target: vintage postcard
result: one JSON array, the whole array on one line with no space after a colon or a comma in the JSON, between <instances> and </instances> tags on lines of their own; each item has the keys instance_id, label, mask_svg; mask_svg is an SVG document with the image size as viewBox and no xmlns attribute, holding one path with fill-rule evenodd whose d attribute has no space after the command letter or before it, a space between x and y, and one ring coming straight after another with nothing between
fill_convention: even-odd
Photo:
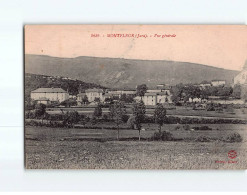
<instances>
[{"instance_id":1,"label":"vintage postcard","mask_svg":"<svg viewBox=\"0 0 247 195\"><path fill-rule=\"evenodd\" d=\"M30 169L182 169L188 170L199 169L247 169L247 29L245 25L26 25L24 29L25 93L25 168Z\"/></svg>"}]
</instances>

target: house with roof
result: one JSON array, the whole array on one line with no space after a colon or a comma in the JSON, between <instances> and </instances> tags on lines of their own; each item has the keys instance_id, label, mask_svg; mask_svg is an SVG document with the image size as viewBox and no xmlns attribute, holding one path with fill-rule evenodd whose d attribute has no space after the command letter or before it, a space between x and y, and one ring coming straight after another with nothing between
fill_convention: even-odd
<instances>
[{"instance_id":1,"label":"house with roof","mask_svg":"<svg viewBox=\"0 0 247 195\"><path fill-rule=\"evenodd\" d=\"M166 92L153 92L151 93L145 93L142 100L143 100L144 104L147 105L155 105L159 104L170 103L172 102L170 92L169 94Z\"/></svg>"},{"instance_id":2,"label":"house with roof","mask_svg":"<svg viewBox=\"0 0 247 195\"><path fill-rule=\"evenodd\" d=\"M142 99L145 105L156 105L157 103L157 94L155 93L145 93Z\"/></svg>"},{"instance_id":3,"label":"house with roof","mask_svg":"<svg viewBox=\"0 0 247 195\"><path fill-rule=\"evenodd\" d=\"M216 87L219 86L223 86L227 83L226 82L225 80L212 80L211 83L211 85Z\"/></svg>"},{"instance_id":4,"label":"house with roof","mask_svg":"<svg viewBox=\"0 0 247 195\"><path fill-rule=\"evenodd\" d=\"M69 99L69 95L68 92L67 92L61 88L39 88L31 92L31 99L32 99L36 101L41 103L48 104L48 103L53 101L62 102L68 99Z\"/></svg>"},{"instance_id":5,"label":"house with roof","mask_svg":"<svg viewBox=\"0 0 247 195\"><path fill-rule=\"evenodd\" d=\"M164 92L168 95L172 94L170 93L171 87L171 86L163 84L159 84L155 86L157 87L156 88L152 88L147 90L147 93L159 93Z\"/></svg>"},{"instance_id":6,"label":"house with roof","mask_svg":"<svg viewBox=\"0 0 247 195\"><path fill-rule=\"evenodd\" d=\"M113 96L118 97L122 97L120 96L124 94L129 95L134 95L136 94L136 90L134 89L129 89L125 88L123 89L107 89L106 92L107 93Z\"/></svg>"},{"instance_id":7,"label":"house with roof","mask_svg":"<svg viewBox=\"0 0 247 195\"><path fill-rule=\"evenodd\" d=\"M89 103L90 102L94 102L96 100L94 99L99 99L101 101L105 100L103 98L103 93L104 93L103 89L92 88L94 89L89 89L85 90L85 93L88 98Z\"/></svg>"}]
</instances>

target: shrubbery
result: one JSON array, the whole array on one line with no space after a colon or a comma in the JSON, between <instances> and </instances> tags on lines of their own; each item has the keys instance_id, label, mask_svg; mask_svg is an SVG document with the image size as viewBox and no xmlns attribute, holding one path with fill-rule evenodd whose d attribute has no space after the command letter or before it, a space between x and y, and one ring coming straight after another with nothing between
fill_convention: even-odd
<instances>
[{"instance_id":1,"label":"shrubbery","mask_svg":"<svg viewBox=\"0 0 247 195\"><path fill-rule=\"evenodd\" d=\"M239 133L234 133L227 135L224 139L223 137L223 141L226 142L231 142L229 143L238 142L242 142L243 138L242 137Z\"/></svg>"},{"instance_id":2,"label":"shrubbery","mask_svg":"<svg viewBox=\"0 0 247 195\"><path fill-rule=\"evenodd\" d=\"M129 118L129 116L125 114L123 114L122 116L122 120L124 123L128 123L127 122Z\"/></svg>"},{"instance_id":3,"label":"shrubbery","mask_svg":"<svg viewBox=\"0 0 247 195\"><path fill-rule=\"evenodd\" d=\"M151 116L145 115L143 121L143 123L155 123L155 121L154 116Z\"/></svg>"},{"instance_id":4,"label":"shrubbery","mask_svg":"<svg viewBox=\"0 0 247 195\"><path fill-rule=\"evenodd\" d=\"M171 116L167 116L167 123L170 124L203 124L247 124L247 122L246 120L234 119L229 119L211 118L198 118L186 117L182 118Z\"/></svg>"},{"instance_id":5,"label":"shrubbery","mask_svg":"<svg viewBox=\"0 0 247 195\"><path fill-rule=\"evenodd\" d=\"M200 126L198 127L193 127L194 130L211 130L213 129L207 126Z\"/></svg>"},{"instance_id":6,"label":"shrubbery","mask_svg":"<svg viewBox=\"0 0 247 195\"><path fill-rule=\"evenodd\" d=\"M190 126L188 125L184 125L183 128L185 130L190 130Z\"/></svg>"},{"instance_id":7,"label":"shrubbery","mask_svg":"<svg viewBox=\"0 0 247 195\"><path fill-rule=\"evenodd\" d=\"M212 139L210 137L206 136L202 135L204 136L200 136L195 139L196 142L210 142Z\"/></svg>"},{"instance_id":8,"label":"shrubbery","mask_svg":"<svg viewBox=\"0 0 247 195\"><path fill-rule=\"evenodd\" d=\"M153 136L152 135L152 140L157 141L161 141L159 140L166 141L173 141L174 139L172 133L171 133L167 131L162 131L164 132L159 133L161 132L155 132Z\"/></svg>"}]
</instances>

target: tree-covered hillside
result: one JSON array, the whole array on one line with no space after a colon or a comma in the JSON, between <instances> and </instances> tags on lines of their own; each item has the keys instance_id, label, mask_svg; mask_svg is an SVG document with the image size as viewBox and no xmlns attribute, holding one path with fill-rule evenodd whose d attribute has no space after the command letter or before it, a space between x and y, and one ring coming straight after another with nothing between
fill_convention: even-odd
<instances>
[{"instance_id":1,"label":"tree-covered hillside","mask_svg":"<svg viewBox=\"0 0 247 195\"><path fill-rule=\"evenodd\" d=\"M65 77L41 75L25 73L25 99L29 98L30 96L31 91L35 90L35 89L43 87L44 88L55 87L53 88L58 87L63 89L69 92L69 94L74 95L78 94L80 92L84 92L86 88L87 89L92 88L98 88L105 89L105 87L96 84L90 83L86 83L82 81Z\"/></svg>"}]
</instances>

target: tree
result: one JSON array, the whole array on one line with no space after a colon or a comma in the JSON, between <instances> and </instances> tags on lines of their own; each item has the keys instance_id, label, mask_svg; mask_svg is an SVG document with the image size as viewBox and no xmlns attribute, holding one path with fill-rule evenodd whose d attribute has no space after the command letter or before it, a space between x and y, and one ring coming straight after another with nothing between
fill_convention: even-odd
<instances>
[{"instance_id":1,"label":"tree","mask_svg":"<svg viewBox=\"0 0 247 195\"><path fill-rule=\"evenodd\" d=\"M236 98L236 99L240 99L241 97L241 86L242 85L238 84L233 87L233 91L232 96Z\"/></svg>"},{"instance_id":2,"label":"tree","mask_svg":"<svg viewBox=\"0 0 247 195\"><path fill-rule=\"evenodd\" d=\"M141 126L142 128L141 124L143 121L145 116L146 110L146 108L142 100L141 101L134 104L133 109L133 116L134 114L136 128L138 129L139 133L139 142L140 140L140 136Z\"/></svg>"},{"instance_id":3,"label":"tree","mask_svg":"<svg viewBox=\"0 0 247 195\"><path fill-rule=\"evenodd\" d=\"M66 112L65 116L64 114L63 124L69 127L72 127L70 126L74 127L74 124L79 122L81 117L80 116L77 111L70 111Z\"/></svg>"},{"instance_id":4,"label":"tree","mask_svg":"<svg viewBox=\"0 0 247 195\"><path fill-rule=\"evenodd\" d=\"M62 104L59 105L62 105L66 107L76 106L77 105L77 101L75 99L71 98L68 99L60 103Z\"/></svg>"},{"instance_id":5,"label":"tree","mask_svg":"<svg viewBox=\"0 0 247 195\"><path fill-rule=\"evenodd\" d=\"M95 97L94 101L98 103L100 103L100 98L96 97Z\"/></svg>"},{"instance_id":6,"label":"tree","mask_svg":"<svg viewBox=\"0 0 247 195\"><path fill-rule=\"evenodd\" d=\"M232 93L233 91L232 87L222 86L224 87L219 87L218 90L218 95L221 96L229 97Z\"/></svg>"},{"instance_id":7,"label":"tree","mask_svg":"<svg viewBox=\"0 0 247 195\"><path fill-rule=\"evenodd\" d=\"M172 96L171 98L174 103L176 104L181 100L183 95L183 90L184 86L183 84L179 84L173 87L172 88L171 90Z\"/></svg>"},{"instance_id":8,"label":"tree","mask_svg":"<svg viewBox=\"0 0 247 195\"><path fill-rule=\"evenodd\" d=\"M186 98L187 99L191 98L193 102L194 97L195 98L199 98L201 94L201 91L199 87L193 85L189 85L183 90L185 90Z\"/></svg>"},{"instance_id":9,"label":"tree","mask_svg":"<svg viewBox=\"0 0 247 195\"><path fill-rule=\"evenodd\" d=\"M41 103L36 105L35 106L35 115L36 117L40 117L45 114L46 110L46 105Z\"/></svg>"},{"instance_id":10,"label":"tree","mask_svg":"<svg viewBox=\"0 0 247 195\"><path fill-rule=\"evenodd\" d=\"M134 99L133 95L122 94L120 98L120 101L122 101L126 103L131 103L135 100Z\"/></svg>"},{"instance_id":11,"label":"tree","mask_svg":"<svg viewBox=\"0 0 247 195\"><path fill-rule=\"evenodd\" d=\"M108 104L113 104L113 98L109 97L108 97L106 98L105 98L104 102Z\"/></svg>"},{"instance_id":12,"label":"tree","mask_svg":"<svg viewBox=\"0 0 247 195\"><path fill-rule=\"evenodd\" d=\"M89 102L88 99L87 95L84 95L83 99L82 100L83 104L87 104Z\"/></svg>"},{"instance_id":13,"label":"tree","mask_svg":"<svg viewBox=\"0 0 247 195\"><path fill-rule=\"evenodd\" d=\"M96 108L95 106L95 109L93 115L93 116L98 118L102 116L102 106L99 102Z\"/></svg>"},{"instance_id":14,"label":"tree","mask_svg":"<svg viewBox=\"0 0 247 195\"><path fill-rule=\"evenodd\" d=\"M166 110L163 106L162 104L158 104L155 109L154 115L155 123L157 123L159 126L159 132L161 136L161 128L163 125L166 119Z\"/></svg>"},{"instance_id":15,"label":"tree","mask_svg":"<svg viewBox=\"0 0 247 195\"><path fill-rule=\"evenodd\" d=\"M126 110L124 104L120 101L116 101L118 102L113 102L115 103L111 105L110 108L110 114L111 112L110 117L111 115L113 119L114 117L114 122L116 123L118 132L117 137L118 141L119 140L119 136L120 132L119 125L121 124L123 117L126 113Z\"/></svg>"},{"instance_id":16,"label":"tree","mask_svg":"<svg viewBox=\"0 0 247 195\"><path fill-rule=\"evenodd\" d=\"M140 84L142 85L138 85L136 90L137 96L140 96L141 98L142 100L142 98L146 92L148 88L147 88L146 84Z\"/></svg>"},{"instance_id":17,"label":"tree","mask_svg":"<svg viewBox=\"0 0 247 195\"><path fill-rule=\"evenodd\" d=\"M246 103L247 101L247 87L246 86L242 86L241 89L241 97Z\"/></svg>"}]
</instances>

